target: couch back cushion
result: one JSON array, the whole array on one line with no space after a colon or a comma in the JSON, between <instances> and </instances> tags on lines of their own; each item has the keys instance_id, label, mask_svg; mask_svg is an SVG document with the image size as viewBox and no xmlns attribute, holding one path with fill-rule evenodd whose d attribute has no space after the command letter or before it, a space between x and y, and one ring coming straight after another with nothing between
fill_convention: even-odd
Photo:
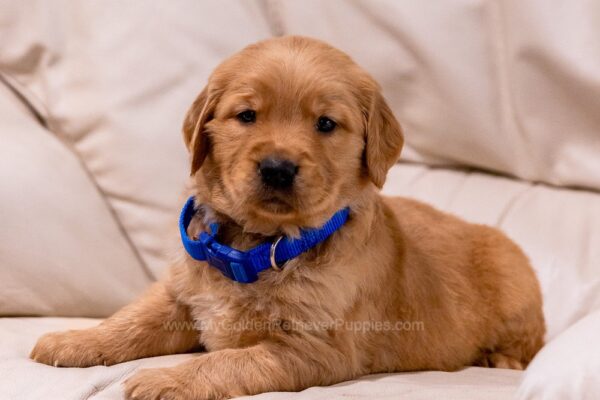
<instances>
[{"instance_id":1,"label":"couch back cushion","mask_svg":"<svg viewBox=\"0 0 600 400\"><path fill-rule=\"evenodd\" d=\"M0 246L0 315L25 315L104 316L110 314L129 301L151 282L151 274L144 268L136 250L127 239L119 221L115 219L102 194L90 178L79 157L57 137L44 128L16 94L0 81Z\"/></svg>"},{"instance_id":2,"label":"couch back cushion","mask_svg":"<svg viewBox=\"0 0 600 400\"><path fill-rule=\"evenodd\" d=\"M379 81L387 98L405 130L407 146L401 158L426 163L474 167L550 184L600 189L600 47L597 3L583 0L564 1L550 7L546 1L511 2L480 0L463 0L442 2L381 0L376 2L333 0L329 1L309 0L305 1L281 0L276 13L282 33L307 35L321 38L349 53Z\"/></svg>"}]
</instances>

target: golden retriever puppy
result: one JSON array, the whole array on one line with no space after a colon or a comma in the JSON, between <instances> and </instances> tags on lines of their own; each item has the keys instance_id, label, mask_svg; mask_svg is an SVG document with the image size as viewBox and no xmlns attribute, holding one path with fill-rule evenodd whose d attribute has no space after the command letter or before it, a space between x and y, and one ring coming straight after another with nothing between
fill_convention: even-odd
<instances>
[{"instance_id":1,"label":"golden retriever puppy","mask_svg":"<svg viewBox=\"0 0 600 400\"><path fill-rule=\"evenodd\" d=\"M155 284L146 294L97 326L86 330L47 334L39 340L30 357L44 364L66 367L108 365L141 358L205 349L192 359L174 367L142 370L125 381L125 394L130 399L216 399L273 391L295 391L317 385L328 385L372 373L419 370L455 370L468 365L523 369L541 347L545 330L538 282L522 250L497 229L471 224L408 198L385 198L378 193L404 142L400 126L383 98L377 83L345 54L320 41L301 37L282 37L253 44L220 64L192 105L183 124L184 139L190 152L193 196L182 214L182 249L167 278ZM232 262L217 250L232 249L256 262L256 269L239 269L247 260ZM203 243L206 261L187 247ZM304 247L294 248L299 240Z\"/></svg>"}]
</instances>

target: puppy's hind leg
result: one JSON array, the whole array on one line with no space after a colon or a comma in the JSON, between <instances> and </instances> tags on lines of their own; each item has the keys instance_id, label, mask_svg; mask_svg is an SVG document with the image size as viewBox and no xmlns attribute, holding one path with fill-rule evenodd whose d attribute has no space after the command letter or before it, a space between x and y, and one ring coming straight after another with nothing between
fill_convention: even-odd
<instances>
[{"instance_id":1,"label":"puppy's hind leg","mask_svg":"<svg viewBox=\"0 0 600 400\"><path fill-rule=\"evenodd\" d=\"M187 309L178 303L161 281L153 285L141 298L122 309L96 327L90 329L51 333L41 336L29 357L38 362L50 365L65 367L87 367L97 365L109 365L135 359L153 356L185 352L199 345L198 332L195 330Z\"/></svg>"},{"instance_id":2,"label":"puppy's hind leg","mask_svg":"<svg viewBox=\"0 0 600 400\"><path fill-rule=\"evenodd\" d=\"M537 318L531 313L525 313L526 317L520 317L506 323L506 330L502 335L503 340L490 351L484 352L475 365L493 368L500 368L521 370L525 369L535 355L543 345L543 337L545 330L543 319L540 313Z\"/></svg>"},{"instance_id":3,"label":"puppy's hind leg","mask_svg":"<svg viewBox=\"0 0 600 400\"><path fill-rule=\"evenodd\" d=\"M503 354L499 352L494 352L492 353L488 353L484 355L477 361L476 365L479 366L491 368L499 368L508 369L523 370L524 366L522 362L510 356Z\"/></svg>"},{"instance_id":4,"label":"puppy's hind leg","mask_svg":"<svg viewBox=\"0 0 600 400\"><path fill-rule=\"evenodd\" d=\"M540 287L534 272L526 256L518 246L504 235L492 229L484 229L475 243L477 249L476 258L477 277L482 295L487 300L489 309L486 314L489 318L490 341L482 348L486 352L481 359L480 365L499 368L524 369L543 345L544 341L545 328Z\"/></svg>"}]
</instances>

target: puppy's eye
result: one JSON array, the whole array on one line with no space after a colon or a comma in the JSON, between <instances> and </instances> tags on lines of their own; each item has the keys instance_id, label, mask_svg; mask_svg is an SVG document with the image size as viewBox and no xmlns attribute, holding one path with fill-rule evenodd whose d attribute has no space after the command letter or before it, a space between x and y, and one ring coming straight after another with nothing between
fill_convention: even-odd
<instances>
[{"instance_id":1,"label":"puppy's eye","mask_svg":"<svg viewBox=\"0 0 600 400\"><path fill-rule=\"evenodd\" d=\"M245 124L247 124L252 123L256 121L256 112L253 110L246 110L242 112L241 112L236 116L239 121Z\"/></svg>"},{"instance_id":2,"label":"puppy's eye","mask_svg":"<svg viewBox=\"0 0 600 400\"><path fill-rule=\"evenodd\" d=\"M327 133L331 132L336 128L337 124L336 122L329 118L325 116L321 116L317 121L316 125L316 129L320 132Z\"/></svg>"}]
</instances>

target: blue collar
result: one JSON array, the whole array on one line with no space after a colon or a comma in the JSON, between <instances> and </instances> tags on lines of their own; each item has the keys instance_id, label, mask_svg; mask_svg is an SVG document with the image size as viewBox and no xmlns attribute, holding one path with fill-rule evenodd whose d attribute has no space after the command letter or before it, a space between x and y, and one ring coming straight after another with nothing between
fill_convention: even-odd
<instances>
[{"instance_id":1,"label":"blue collar","mask_svg":"<svg viewBox=\"0 0 600 400\"><path fill-rule=\"evenodd\" d=\"M292 259L309 250L325 240L344 225L348 218L349 208L342 209L335 213L320 229L302 229L299 238L294 239L285 237L280 237L273 241L263 243L247 251L241 251L217 242L216 237L219 227L216 223L210 224L210 232L201 232L198 240L191 239L187 233L187 229L193 217L197 211L194 206L194 196L188 199L181 212L179 223L179 228L183 246L191 257L196 260L205 261L213 267L221 271L223 275L232 280L243 283L250 283L258 280L258 273L269 268L279 269Z\"/></svg>"}]
</instances>

